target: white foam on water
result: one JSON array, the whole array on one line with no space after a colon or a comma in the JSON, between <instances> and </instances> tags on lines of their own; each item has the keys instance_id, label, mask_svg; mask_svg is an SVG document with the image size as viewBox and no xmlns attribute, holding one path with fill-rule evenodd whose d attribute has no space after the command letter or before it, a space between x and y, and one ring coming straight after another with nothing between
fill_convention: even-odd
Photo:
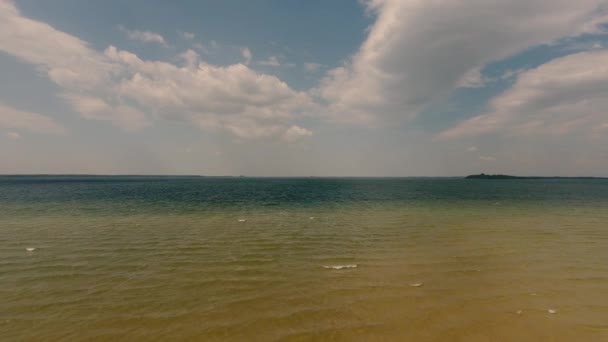
<instances>
[{"instance_id":1,"label":"white foam on water","mask_svg":"<svg viewBox=\"0 0 608 342\"><path fill-rule=\"evenodd\" d=\"M36 248L32 247L28 247L26 248L25 248L27 252L32 252L36 250Z\"/></svg>"},{"instance_id":2,"label":"white foam on water","mask_svg":"<svg viewBox=\"0 0 608 342\"><path fill-rule=\"evenodd\" d=\"M423 283L411 283L410 286L413 287L419 287L423 285Z\"/></svg>"},{"instance_id":3,"label":"white foam on water","mask_svg":"<svg viewBox=\"0 0 608 342\"><path fill-rule=\"evenodd\" d=\"M553 314L557 313L557 310L553 309L548 309L548 313Z\"/></svg>"},{"instance_id":4,"label":"white foam on water","mask_svg":"<svg viewBox=\"0 0 608 342\"><path fill-rule=\"evenodd\" d=\"M359 266L356 264L350 264L346 265L339 265L327 266L323 266L323 268L329 269L333 269L337 270L353 268L357 268Z\"/></svg>"},{"instance_id":5,"label":"white foam on water","mask_svg":"<svg viewBox=\"0 0 608 342\"><path fill-rule=\"evenodd\" d=\"M238 222L246 222L246 220L244 219L239 219Z\"/></svg>"},{"instance_id":6,"label":"white foam on water","mask_svg":"<svg viewBox=\"0 0 608 342\"><path fill-rule=\"evenodd\" d=\"M522 310L518 310L517 312L516 310L516 314L520 315L524 312Z\"/></svg>"},{"instance_id":7,"label":"white foam on water","mask_svg":"<svg viewBox=\"0 0 608 342\"><path fill-rule=\"evenodd\" d=\"M311 217L308 219L313 220L315 219L315 217Z\"/></svg>"}]
</instances>

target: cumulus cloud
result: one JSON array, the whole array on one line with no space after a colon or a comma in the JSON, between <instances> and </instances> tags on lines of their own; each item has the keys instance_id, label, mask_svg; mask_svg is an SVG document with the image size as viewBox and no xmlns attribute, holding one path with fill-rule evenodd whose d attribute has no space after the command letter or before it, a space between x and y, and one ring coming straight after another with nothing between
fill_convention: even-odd
<instances>
[{"instance_id":1,"label":"cumulus cloud","mask_svg":"<svg viewBox=\"0 0 608 342\"><path fill-rule=\"evenodd\" d=\"M36 133L57 134L61 134L65 132L65 128L51 118L37 113L22 111L0 103L0 128L7 129L25 130ZM8 136L17 139L20 137L19 133L11 132Z\"/></svg>"},{"instance_id":2,"label":"cumulus cloud","mask_svg":"<svg viewBox=\"0 0 608 342\"><path fill-rule=\"evenodd\" d=\"M180 32L181 35L184 39L191 40L195 38L195 34L190 32Z\"/></svg>"},{"instance_id":3,"label":"cumulus cloud","mask_svg":"<svg viewBox=\"0 0 608 342\"><path fill-rule=\"evenodd\" d=\"M307 129L297 126L294 125L289 128L282 136L282 140L286 142L291 143L296 142L306 137L309 137L313 135L313 132Z\"/></svg>"},{"instance_id":4,"label":"cumulus cloud","mask_svg":"<svg viewBox=\"0 0 608 342\"><path fill-rule=\"evenodd\" d=\"M525 69L519 69L515 70L509 69L505 71L500 77L501 80L510 80L512 79L521 73L527 70Z\"/></svg>"},{"instance_id":5,"label":"cumulus cloud","mask_svg":"<svg viewBox=\"0 0 608 342\"><path fill-rule=\"evenodd\" d=\"M477 136L490 133L501 133L511 135L561 135L574 132L590 134L608 122L608 51L587 51L555 59L536 68L519 74L511 89L491 100L488 112L465 121L439 135L440 139Z\"/></svg>"},{"instance_id":6,"label":"cumulus cloud","mask_svg":"<svg viewBox=\"0 0 608 342\"><path fill-rule=\"evenodd\" d=\"M129 39L138 41L146 43L155 43L165 47L169 46L168 45L163 36L157 33L146 31L134 30L130 30L121 25L120 24L119 29L125 33Z\"/></svg>"},{"instance_id":7,"label":"cumulus cloud","mask_svg":"<svg viewBox=\"0 0 608 342\"><path fill-rule=\"evenodd\" d=\"M0 6L0 50L24 61L35 65L43 72L47 73L50 79L61 87L75 89L91 89L101 84L105 84L110 76L115 70L115 66L108 63L84 42L78 38L54 29L50 25L21 16L16 7L9 1L1 1Z\"/></svg>"},{"instance_id":8,"label":"cumulus cloud","mask_svg":"<svg viewBox=\"0 0 608 342\"><path fill-rule=\"evenodd\" d=\"M274 76L259 73L242 64L215 66L204 62L194 50L188 50L177 57L183 64L177 65L168 62L144 60L133 53L111 46L101 53L93 49L85 42L43 23L22 16L12 2L2 2L0 6L0 50L37 67L63 90L61 96L82 118L107 121L126 130L138 130L150 125L157 119L167 117L186 120L204 129L221 129L240 138L263 139L280 139L291 127L290 122L296 114L312 105L308 94L291 89L287 84ZM251 56L250 50L243 50L244 57Z\"/></svg>"},{"instance_id":9,"label":"cumulus cloud","mask_svg":"<svg viewBox=\"0 0 608 342\"><path fill-rule=\"evenodd\" d=\"M178 55L179 58L184 62L185 66L191 69L198 67L198 64L200 59L200 55L195 51L191 49L188 49L188 50Z\"/></svg>"},{"instance_id":10,"label":"cumulus cloud","mask_svg":"<svg viewBox=\"0 0 608 342\"><path fill-rule=\"evenodd\" d=\"M104 53L110 60L125 66L125 75L116 85L116 90L120 96L131 98L143 107L168 112L180 111L191 120L204 128L224 128L240 138L258 138L277 135L287 121L292 117L294 112L309 105L310 99L307 94L294 91L284 82L273 76L257 73L241 63L224 67L215 66L201 62L195 70L181 68L170 63L155 61L145 61L132 53L109 47Z\"/></svg>"},{"instance_id":11,"label":"cumulus cloud","mask_svg":"<svg viewBox=\"0 0 608 342\"><path fill-rule=\"evenodd\" d=\"M259 62L260 65L276 67L280 66L281 64L279 60L276 56L271 56L267 59Z\"/></svg>"},{"instance_id":12,"label":"cumulus cloud","mask_svg":"<svg viewBox=\"0 0 608 342\"><path fill-rule=\"evenodd\" d=\"M250 49L245 47L241 49L241 53L244 59L245 59L245 63L246 65L250 64L250 63L252 59L252 54L250 50Z\"/></svg>"},{"instance_id":13,"label":"cumulus cloud","mask_svg":"<svg viewBox=\"0 0 608 342\"><path fill-rule=\"evenodd\" d=\"M69 93L61 95L77 112L81 113L84 118L96 120L103 120L112 122L113 124L126 130L134 131L139 130L151 124L146 115L142 112L132 107L124 105L111 105L98 97Z\"/></svg>"},{"instance_id":14,"label":"cumulus cloud","mask_svg":"<svg viewBox=\"0 0 608 342\"><path fill-rule=\"evenodd\" d=\"M474 69L470 70L466 73L463 76L458 82L456 86L460 88L479 88L484 87L487 83L493 81L488 78L483 76L481 71L478 67Z\"/></svg>"},{"instance_id":15,"label":"cumulus cloud","mask_svg":"<svg viewBox=\"0 0 608 342\"><path fill-rule=\"evenodd\" d=\"M520 0L514 1L492 0L458 0L436 1L404 0L369 0L364 2L369 10L376 18L366 39L360 48L345 65L331 70L313 92L319 99L327 104L329 115L340 121L368 123L379 115L413 118L430 104L443 99L458 86L482 86L484 81L478 71L490 62L501 60L532 46L553 42L558 38L592 32L597 32L608 17L601 6L605 2L598 0Z\"/></svg>"},{"instance_id":16,"label":"cumulus cloud","mask_svg":"<svg viewBox=\"0 0 608 342\"><path fill-rule=\"evenodd\" d=\"M319 71L322 65L317 63L304 63L304 67L306 71L311 72L315 72Z\"/></svg>"},{"instance_id":17,"label":"cumulus cloud","mask_svg":"<svg viewBox=\"0 0 608 342\"><path fill-rule=\"evenodd\" d=\"M9 139L15 141L21 139L21 135L17 132L7 132L6 135Z\"/></svg>"}]
</instances>

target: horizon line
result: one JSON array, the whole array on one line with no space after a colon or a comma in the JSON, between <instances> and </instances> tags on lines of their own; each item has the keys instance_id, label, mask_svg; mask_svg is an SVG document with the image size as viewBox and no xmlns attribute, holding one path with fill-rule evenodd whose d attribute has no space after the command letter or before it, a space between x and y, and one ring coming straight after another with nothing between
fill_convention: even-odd
<instances>
[{"instance_id":1,"label":"horizon line","mask_svg":"<svg viewBox=\"0 0 608 342\"><path fill-rule=\"evenodd\" d=\"M184 174L100 174L78 173L8 173L6 174L0 173L0 177L82 177L179 177L222 178L465 178L472 175L478 175L480 174L445 176L350 176L346 175L342 176L331 176L327 175L323 176L310 175L288 176L260 176L254 175L250 176L246 175L206 175ZM606 179L608 176L513 176L521 179L532 178L552 178L557 179L561 178L582 179Z\"/></svg>"}]
</instances>

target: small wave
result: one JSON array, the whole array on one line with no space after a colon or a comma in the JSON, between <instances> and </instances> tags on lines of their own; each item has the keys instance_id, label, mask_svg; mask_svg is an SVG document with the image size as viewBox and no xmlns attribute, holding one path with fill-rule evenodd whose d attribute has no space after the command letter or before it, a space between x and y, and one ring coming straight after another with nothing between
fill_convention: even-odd
<instances>
[{"instance_id":1,"label":"small wave","mask_svg":"<svg viewBox=\"0 0 608 342\"><path fill-rule=\"evenodd\" d=\"M413 287L419 287L423 285L423 283L411 283L410 286Z\"/></svg>"},{"instance_id":2,"label":"small wave","mask_svg":"<svg viewBox=\"0 0 608 342\"><path fill-rule=\"evenodd\" d=\"M246 222L246 220L244 219L239 219L238 222Z\"/></svg>"},{"instance_id":3,"label":"small wave","mask_svg":"<svg viewBox=\"0 0 608 342\"><path fill-rule=\"evenodd\" d=\"M327 266L323 266L323 268L328 269L333 269L337 270L353 268L357 268L359 266L356 264L350 264L346 265L339 265Z\"/></svg>"},{"instance_id":4,"label":"small wave","mask_svg":"<svg viewBox=\"0 0 608 342\"><path fill-rule=\"evenodd\" d=\"M27 252L32 252L36 250L36 248L32 247L28 247L26 248L25 248Z\"/></svg>"}]
</instances>

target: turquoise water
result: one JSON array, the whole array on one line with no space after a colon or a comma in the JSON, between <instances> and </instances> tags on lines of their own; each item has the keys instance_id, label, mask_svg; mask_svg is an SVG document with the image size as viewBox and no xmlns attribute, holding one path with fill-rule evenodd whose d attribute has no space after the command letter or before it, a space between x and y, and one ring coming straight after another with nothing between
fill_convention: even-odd
<instances>
[{"instance_id":1,"label":"turquoise water","mask_svg":"<svg viewBox=\"0 0 608 342\"><path fill-rule=\"evenodd\" d=\"M567 341L608 339L608 180L468 180L456 178L392 178L388 179L308 178L106 177L0 177L0 340L260 340L358 340Z\"/></svg>"}]
</instances>

